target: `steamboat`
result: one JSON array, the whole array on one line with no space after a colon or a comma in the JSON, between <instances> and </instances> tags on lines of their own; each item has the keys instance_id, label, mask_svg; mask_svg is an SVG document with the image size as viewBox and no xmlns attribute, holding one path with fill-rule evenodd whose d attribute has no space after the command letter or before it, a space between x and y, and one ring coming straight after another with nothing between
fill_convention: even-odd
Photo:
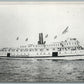
<instances>
[{"instance_id":1,"label":"steamboat","mask_svg":"<svg viewBox=\"0 0 84 84\"><path fill-rule=\"evenodd\" d=\"M75 38L69 38L64 41L51 43L52 44L46 44L46 41L43 40L43 33L39 33L39 42L38 40L37 45L31 44L29 44L25 46L21 46L17 48L4 48L0 49L0 56L15 57L56 57L71 56L80 56L80 55L84 56L84 48L81 46L79 41Z\"/></svg>"}]
</instances>

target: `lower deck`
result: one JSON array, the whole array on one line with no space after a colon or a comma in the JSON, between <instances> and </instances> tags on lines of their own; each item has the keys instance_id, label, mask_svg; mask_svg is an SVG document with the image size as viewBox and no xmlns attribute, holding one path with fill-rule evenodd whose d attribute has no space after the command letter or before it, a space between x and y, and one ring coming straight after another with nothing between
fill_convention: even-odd
<instances>
[{"instance_id":1,"label":"lower deck","mask_svg":"<svg viewBox=\"0 0 84 84\"><path fill-rule=\"evenodd\" d=\"M45 56L51 57L64 56L77 55L84 55L84 50L77 50L75 51L56 51L52 52L54 51L48 52L31 52L33 53L29 52L0 52L0 56L7 56L8 57L13 56L18 57L16 56L23 57L47 57Z\"/></svg>"}]
</instances>

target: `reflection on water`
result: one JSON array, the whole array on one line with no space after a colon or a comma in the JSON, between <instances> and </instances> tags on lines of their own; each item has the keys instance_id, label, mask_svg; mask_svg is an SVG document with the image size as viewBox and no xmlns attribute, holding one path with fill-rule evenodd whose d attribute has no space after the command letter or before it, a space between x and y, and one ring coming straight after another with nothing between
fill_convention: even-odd
<instances>
[{"instance_id":1,"label":"reflection on water","mask_svg":"<svg viewBox=\"0 0 84 84\"><path fill-rule=\"evenodd\" d=\"M1 58L0 61L0 82L84 82L84 61L78 60L73 61L65 60L46 60L31 58Z\"/></svg>"}]
</instances>

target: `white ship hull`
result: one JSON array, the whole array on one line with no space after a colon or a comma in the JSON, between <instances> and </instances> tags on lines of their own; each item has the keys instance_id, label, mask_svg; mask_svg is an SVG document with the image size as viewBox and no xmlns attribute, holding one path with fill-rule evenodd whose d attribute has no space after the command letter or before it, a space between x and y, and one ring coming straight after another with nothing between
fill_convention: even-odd
<instances>
[{"instance_id":1,"label":"white ship hull","mask_svg":"<svg viewBox=\"0 0 84 84\"><path fill-rule=\"evenodd\" d=\"M56 57L69 56L73 56L84 55L84 49L79 43L79 41L75 38L70 38L66 40L61 42L57 42L49 44L45 44L45 41L43 41L43 36L41 35L39 39L38 44L34 45L35 44L29 44L25 46L26 45L21 46L17 48L4 48L0 50L0 56L15 57Z\"/></svg>"},{"instance_id":2,"label":"white ship hull","mask_svg":"<svg viewBox=\"0 0 84 84\"><path fill-rule=\"evenodd\" d=\"M47 52L47 50L44 54L44 52L30 52L32 53L29 52L0 52L0 56L4 56L2 57L7 56L8 53L9 53L11 58L12 57L58 57L71 56L81 56L82 55L83 57L84 53L84 50L77 50L75 51L57 51L59 52L55 51ZM53 52L56 52L58 54L54 56L53 56ZM37 53L38 53L38 54L37 55Z\"/></svg>"}]
</instances>

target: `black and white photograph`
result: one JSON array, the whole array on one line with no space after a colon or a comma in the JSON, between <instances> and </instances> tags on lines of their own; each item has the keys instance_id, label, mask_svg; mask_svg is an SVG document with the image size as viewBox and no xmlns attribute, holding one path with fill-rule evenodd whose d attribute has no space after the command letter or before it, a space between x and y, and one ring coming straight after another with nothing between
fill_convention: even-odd
<instances>
[{"instance_id":1,"label":"black and white photograph","mask_svg":"<svg viewBox=\"0 0 84 84\"><path fill-rule=\"evenodd\" d=\"M37 2L31 1L33 2L0 2L0 83L13 83L11 82L18 83L45 83L43 82L49 83L53 82L54 83L84 83L84 2Z\"/></svg>"}]
</instances>

